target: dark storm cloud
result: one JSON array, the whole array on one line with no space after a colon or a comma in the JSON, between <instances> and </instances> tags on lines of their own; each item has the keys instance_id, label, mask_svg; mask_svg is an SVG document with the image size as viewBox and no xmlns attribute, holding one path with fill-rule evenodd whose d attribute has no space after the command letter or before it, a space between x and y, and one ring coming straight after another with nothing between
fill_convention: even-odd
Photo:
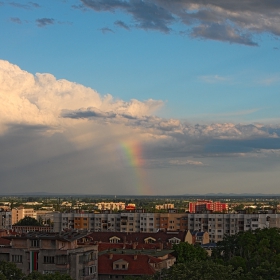
<instances>
[{"instance_id":1,"label":"dark storm cloud","mask_svg":"<svg viewBox=\"0 0 280 280\"><path fill-rule=\"evenodd\" d=\"M44 27L48 25L53 25L55 22L55 20L51 18L39 18L41 19L36 19L36 23L38 27Z\"/></svg>"},{"instance_id":2,"label":"dark storm cloud","mask_svg":"<svg viewBox=\"0 0 280 280\"><path fill-rule=\"evenodd\" d=\"M107 27L104 27L100 29L103 34L109 33L113 33L115 32L111 29Z\"/></svg>"},{"instance_id":3,"label":"dark storm cloud","mask_svg":"<svg viewBox=\"0 0 280 280\"><path fill-rule=\"evenodd\" d=\"M99 110L96 108L88 108L86 109L81 109L76 111L64 110L61 114L61 115L63 118L80 119L85 119L90 118L88 119L95 118L115 118L116 116L116 114L111 112L103 112Z\"/></svg>"},{"instance_id":4,"label":"dark storm cloud","mask_svg":"<svg viewBox=\"0 0 280 280\"><path fill-rule=\"evenodd\" d=\"M151 1L130 1L108 0L101 1L91 0L82 0L81 2L86 6L97 11L108 11L113 12L118 9L120 9L132 16L136 24L134 26L138 28L145 29L157 30L166 33L170 31L169 25L174 21L174 19L171 13L162 7L156 4Z\"/></svg>"},{"instance_id":5,"label":"dark storm cloud","mask_svg":"<svg viewBox=\"0 0 280 280\"><path fill-rule=\"evenodd\" d=\"M138 120L138 118L137 117L127 113L118 114L113 112L103 112L96 108L89 108L85 109L80 109L75 111L67 110L63 110L61 113L61 117L65 118L78 119L101 119L105 120L107 119L122 118L130 120Z\"/></svg>"},{"instance_id":6,"label":"dark storm cloud","mask_svg":"<svg viewBox=\"0 0 280 280\"><path fill-rule=\"evenodd\" d=\"M12 17L11 16L10 21L18 24L22 24L22 22L20 18L16 17Z\"/></svg>"},{"instance_id":7,"label":"dark storm cloud","mask_svg":"<svg viewBox=\"0 0 280 280\"><path fill-rule=\"evenodd\" d=\"M89 9L85 8L85 6L81 4L77 5L73 5L72 6L71 5L72 9L76 10L80 10L84 12L88 10Z\"/></svg>"},{"instance_id":8,"label":"dark storm cloud","mask_svg":"<svg viewBox=\"0 0 280 280\"><path fill-rule=\"evenodd\" d=\"M10 5L17 8L26 9L36 8L40 8L40 5L39 4L34 2L30 2L27 4L23 4L16 2L12 2L8 4Z\"/></svg>"},{"instance_id":9,"label":"dark storm cloud","mask_svg":"<svg viewBox=\"0 0 280 280\"><path fill-rule=\"evenodd\" d=\"M261 150L279 150L280 148L280 138L256 138L258 139L236 140L223 140L219 139L210 141L205 147L205 153L221 153L225 154L232 153L246 153Z\"/></svg>"},{"instance_id":10,"label":"dark storm cloud","mask_svg":"<svg viewBox=\"0 0 280 280\"><path fill-rule=\"evenodd\" d=\"M40 8L41 6L37 3L33 2L29 2L30 5L35 8Z\"/></svg>"},{"instance_id":11,"label":"dark storm cloud","mask_svg":"<svg viewBox=\"0 0 280 280\"><path fill-rule=\"evenodd\" d=\"M117 22L116 20L114 24L119 27L123 28L127 30L130 30L129 26L125 23L122 21L118 20Z\"/></svg>"},{"instance_id":12,"label":"dark storm cloud","mask_svg":"<svg viewBox=\"0 0 280 280\"><path fill-rule=\"evenodd\" d=\"M253 124L218 124L202 125L198 124L194 125L176 120L168 119L164 119L152 116L137 116L126 113L109 112L105 112L95 108L88 108L73 111L65 110L61 113L61 117L75 119L89 119L96 122L103 123L111 122L116 124L121 123L132 128L142 129L154 135L155 139L159 138L154 144L150 143L146 145L147 156L158 158L179 158L192 155L195 156L205 156L209 157L218 155L228 155L244 153L257 153L261 150L280 150L280 131L279 127L255 125Z\"/></svg>"},{"instance_id":13,"label":"dark storm cloud","mask_svg":"<svg viewBox=\"0 0 280 280\"><path fill-rule=\"evenodd\" d=\"M265 1L257 0L229 0L225 1L221 0L207 0L209 1L200 0L196 1L192 0L133 0L80 0L84 6L99 12L105 11L112 12L119 10L131 15L133 20L131 26L148 30L157 30L162 32L169 33L172 29L172 25L179 22L183 23L188 30L186 33L195 38L202 38L241 44L252 46L256 46L258 43L253 40L253 36L260 33L270 33L280 37L280 1L272 0Z\"/></svg>"},{"instance_id":14,"label":"dark storm cloud","mask_svg":"<svg viewBox=\"0 0 280 280\"><path fill-rule=\"evenodd\" d=\"M252 41L251 36L248 34L242 34L237 30L229 26L213 23L215 24L207 25L201 25L194 28L191 34L192 38L193 37L208 39L212 39L222 41L226 41L231 43L235 43L254 46L257 46L258 44Z\"/></svg>"}]
</instances>

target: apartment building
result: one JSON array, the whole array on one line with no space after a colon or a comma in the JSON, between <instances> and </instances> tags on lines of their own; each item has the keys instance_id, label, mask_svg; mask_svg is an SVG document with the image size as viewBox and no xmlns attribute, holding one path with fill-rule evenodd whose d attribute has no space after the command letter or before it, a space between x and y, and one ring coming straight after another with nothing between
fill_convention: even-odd
<instances>
[{"instance_id":1,"label":"apartment building","mask_svg":"<svg viewBox=\"0 0 280 280\"><path fill-rule=\"evenodd\" d=\"M198 200L195 202L190 202L189 205L189 212L192 213L201 213L206 211L221 212L227 212L228 210L228 204L226 203L222 203L218 201L214 202L211 200Z\"/></svg>"},{"instance_id":2,"label":"apartment building","mask_svg":"<svg viewBox=\"0 0 280 280\"><path fill-rule=\"evenodd\" d=\"M28 216L36 219L37 217L36 211L34 209L24 208L22 205L21 207L15 208L14 208L11 210L12 214L12 224L15 224L23 218Z\"/></svg>"},{"instance_id":3,"label":"apartment building","mask_svg":"<svg viewBox=\"0 0 280 280\"><path fill-rule=\"evenodd\" d=\"M43 232L33 232L12 236L1 237L10 241L10 245L1 248L0 256L0 260L3 260L15 263L19 269L20 269L26 274L36 271L46 274L57 272L62 273L69 274L72 279L81 280L89 280L97 278L98 257L98 245L89 245L89 242L80 243L79 240L85 241L87 238L87 233L69 232L71 231L58 234Z\"/></svg>"},{"instance_id":4,"label":"apartment building","mask_svg":"<svg viewBox=\"0 0 280 280\"><path fill-rule=\"evenodd\" d=\"M254 230L258 228L262 229L265 228L275 227L280 228L280 214L235 214L231 213L229 214L189 214L188 223L188 229L192 231L196 230L207 231L209 235L210 242L217 242L222 240L225 234L230 235L236 234L236 233L249 230Z\"/></svg>"},{"instance_id":5,"label":"apartment building","mask_svg":"<svg viewBox=\"0 0 280 280\"><path fill-rule=\"evenodd\" d=\"M45 210L39 210L37 211L32 208L25 208L22 206L21 206L17 208L13 208L11 211L11 213L12 221L11 219L12 225L13 225L20 221L22 219L28 216L38 220L41 219L43 223L48 223L52 222L53 218L53 214L52 216L53 211Z\"/></svg>"},{"instance_id":6,"label":"apartment building","mask_svg":"<svg viewBox=\"0 0 280 280\"><path fill-rule=\"evenodd\" d=\"M174 209L174 204L166 203L167 204L155 205L155 209L158 210L163 210Z\"/></svg>"},{"instance_id":7,"label":"apartment building","mask_svg":"<svg viewBox=\"0 0 280 280\"><path fill-rule=\"evenodd\" d=\"M273 227L280 227L280 214L273 213L249 214L239 214L231 213L225 214L205 213L201 214L197 213L180 213L170 210L169 213L145 213L141 212L121 213L102 213L98 214L90 213L83 214L75 213L54 213L54 231L57 232L67 229L73 229L80 230L85 229L89 231L102 232L106 231L117 232L146 232L169 231L201 231L209 233L210 242L216 242L221 240L225 234L234 234L243 231Z\"/></svg>"},{"instance_id":8,"label":"apartment building","mask_svg":"<svg viewBox=\"0 0 280 280\"><path fill-rule=\"evenodd\" d=\"M99 202L101 203L96 203L97 209L102 210L124 210L126 205L124 204L126 203L120 202Z\"/></svg>"},{"instance_id":9,"label":"apartment building","mask_svg":"<svg viewBox=\"0 0 280 280\"><path fill-rule=\"evenodd\" d=\"M4 229L8 230L11 229L12 225L12 215L11 211L7 211L3 210L2 212L0 209L0 229Z\"/></svg>"}]
</instances>

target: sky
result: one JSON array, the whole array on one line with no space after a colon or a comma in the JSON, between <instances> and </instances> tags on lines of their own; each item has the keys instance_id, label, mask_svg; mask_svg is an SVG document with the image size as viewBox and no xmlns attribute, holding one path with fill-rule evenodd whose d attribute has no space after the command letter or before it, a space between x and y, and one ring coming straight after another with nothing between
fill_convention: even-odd
<instances>
[{"instance_id":1,"label":"sky","mask_svg":"<svg viewBox=\"0 0 280 280\"><path fill-rule=\"evenodd\" d=\"M222 193L250 193L279 194L280 160L280 0L104 0L0 0L0 194L42 192L62 194L117 195L172 195Z\"/></svg>"}]
</instances>

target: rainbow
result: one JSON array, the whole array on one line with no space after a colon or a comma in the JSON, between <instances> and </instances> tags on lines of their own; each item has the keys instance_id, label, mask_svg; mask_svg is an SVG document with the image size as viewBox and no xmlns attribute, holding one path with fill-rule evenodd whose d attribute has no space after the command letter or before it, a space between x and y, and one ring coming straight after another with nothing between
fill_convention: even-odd
<instances>
[{"instance_id":1,"label":"rainbow","mask_svg":"<svg viewBox=\"0 0 280 280\"><path fill-rule=\"evenodd\" d=\"M142 157L142 148L140 144L136 142L122 142L120 146L124 156L129 165L129 166L133 168L135 174L136 182L135 186L137 189L138 194L143 195L150 195L153 193L150 187L148 186L146 178L145 170L143 169L144 163L144 161Z\"/></svg>"}]
</instances>

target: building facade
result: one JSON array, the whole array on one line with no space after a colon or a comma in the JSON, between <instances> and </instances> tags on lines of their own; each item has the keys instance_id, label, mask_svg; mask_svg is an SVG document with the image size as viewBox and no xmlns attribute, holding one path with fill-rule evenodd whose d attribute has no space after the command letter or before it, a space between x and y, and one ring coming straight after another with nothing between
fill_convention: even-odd
<instances>
[{"instance_id":1,"label":"building facade","mask_svg":"<svg viewBox=\"0 0 280 280\"><path fill-rule=\"evenodd\" d=\"M243 231L274 227L280 228L280 214L271 213L251 214L240 214L230 213L226 214L218 213L207 213L203 214L195 213L178 213L170 211L169 213L145 213L141 212L123 213L103 213L99 214L89 213L84 214L74 213L54 213L54 231L57 232L67 229L85 230L98 232L99 231L104 232L108 231L115 232L146 232L169 231L201 231L209 233L210 242L216 242L223 239L224 234L232 235L237 233Z\"/></svg>"},{"instance_id":2,"label":"building facade","mask_svg":"<svg viewBox=\"0 0 280 280\"><path fill-rule=\"evenodd\" d=\"M4 229L8 230L11 229L12 225L12 215L11 211L7 211L5 210L1 211L0 209L0 229Z\"/></svg>"},{"instance_id":3,"label":"building facade","mask_svg":"<svg viewBox=\"0 0 280 280\"><path fill-rule=\"evenodd\" d=\"M48 274L56 272L68 274L74 279L79 280L89 280L97 278L98 254L98 245L86 245L88 242L84 242L85 245L79 245L78 241L82 239L86 239L87 234L72 232L67 232L59 234L47 233L34 232L13 236L5 236L4 238L11 241L9 246L1 248L0 255L0 260L12 262L16 264L18 268L22 270L26 275L33 271L37 271L44 274Z\"/></svg>"},{"instance_id":4,"label":"building facade","mask_svg":"<svg viewBox=\"0 0 280 280\"><path fill-rule=\"evenodd\" d=\"M189 205L189 212L192 213L201 213L206 211L221 212L221 213L229 211L228 210L228 204L226 203L222 203L218 201L214 202L211 200L198 200L195 202L190 202Z\"/></svg>"}]
</instances>

